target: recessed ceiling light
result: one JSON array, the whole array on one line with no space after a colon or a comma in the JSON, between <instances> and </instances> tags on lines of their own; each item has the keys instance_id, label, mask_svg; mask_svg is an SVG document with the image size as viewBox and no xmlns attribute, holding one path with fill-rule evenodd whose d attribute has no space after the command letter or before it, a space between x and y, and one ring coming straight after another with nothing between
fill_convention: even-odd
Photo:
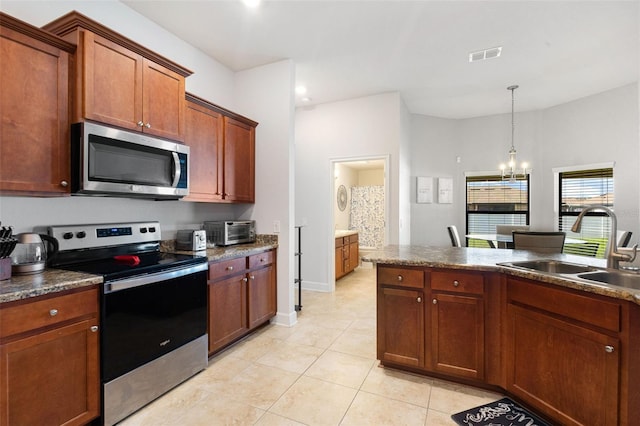
<instances>
[{"instance_id":1,"label":"recessed ceiling light","mask_svg":"<svg viewBox=\"0 0 640 426\"><path fill-rule=\"evenodd\" d=\"M251 8L256 8L260 5L261 1L262 0L242 0L242 3L244 3L246 7Z\"/></svg>"},{"instance_id":2,"label":"recessed ceiling light","mask_svg":"<svg viewBox=\"0 0 640 426\"><path fill-rule=\"evenodd\" d=\"M301 86L297 86L295 90L296 94L301 95L303 95L307 93L307 89L305 86L299 85Z\"/></svg>"},{"instance_id":3,"label":"recessed ceiling light","mask_svg":"<svg viewBox=\"0 0 640 426\"><path fill-rule=\"evenodd\" d=\"M498 46L500 47L495 47L469 53L469 62L474 62L483 60L496 58L500 56L502 50L502 46Z\"/></svg>"}]
</instances>

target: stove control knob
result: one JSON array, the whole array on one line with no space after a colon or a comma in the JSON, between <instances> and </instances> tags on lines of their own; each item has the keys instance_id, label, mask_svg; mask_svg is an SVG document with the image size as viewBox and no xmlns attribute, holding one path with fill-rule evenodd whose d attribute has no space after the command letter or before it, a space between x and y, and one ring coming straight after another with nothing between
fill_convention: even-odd
<instances>
[{"instance_id":1,"label":"stove control knob","mask_svg":"<svg viewBox=\"0 0 640 426\"><path fill-rule=\"evenodd\" d=\"M149 232L154 233L156 232L156 228L154 227L149 227Z\"/></svg>"},{"instance_id":2,"label":"stove control knob","mask_svg":"<svg viewBox=\"0 0 640 426\"><path fill-rule=\"evenodd\" d=\"M81 239L86 237L86 233L85 231L81 231L76 233L76 237Z\"/></svg>"},{"instance_id":3,"label":"stove control knob","mask_svg":"<svg viewBox=\"0 0 640 426\"><path fill-rule=\"evenodd\" d=\"M141 228L140 229L140 233L147 233L147 228L143 227Z\"/></svg>"},{"instance_id":4,"label":"stove control knob","mask_svg":"<svg viewBox=\"0 0 640 426\"><path fill-rule=\"evenodd\" d=\"M68 239L72 239L74 235L72 232L65 232L63 235L63 239L68 240Z\"/></svg>"}]
</instances>

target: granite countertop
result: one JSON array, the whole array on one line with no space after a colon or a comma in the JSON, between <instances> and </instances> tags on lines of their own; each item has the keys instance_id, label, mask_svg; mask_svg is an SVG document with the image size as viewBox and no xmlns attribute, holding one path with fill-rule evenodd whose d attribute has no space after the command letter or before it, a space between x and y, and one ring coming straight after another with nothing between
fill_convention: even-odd
<instances>
[{"instance_id":1,"label":"granite countertop","mask_svg":"<svg viewBox=\"0 0 640 426\"><path fill-rule=\"evenodd\" d=\"M335 233L335 238L339 238L347 236L352 235L358 234L358 231L356 230L336 230Z\"/></svg>"},{"instance_id":2,"label":"granite countertop","mask_svg":"<svg viewBox=\"0 0 640 426\"><path fill-rule=\"evenodd\" d=\"M4 303L87 286L100 284L104 281L102 276L77 272L55 269L46 269L43 273L29 275L13 276L7 280L0 281L0 304ZM175 241L163 241L160 248L164 251L187 254L199 254L206 255L209 261L216 261L236 257L249 255L278 247L278 235L258 235L255 243L242 244L226 247L214 247L201 252L185 251L175 251Z\"/></svg>"},{"instance_id":3,"label":"granite countertop","mask_svg":"<svg viewBox=\"0 0 640 426\"><path fill-rule=\"evenodd\" d=\"M546 283L629 301L640 305L640 290L589 281L577 280L566 277L540 272L517 269L498 265L500 263L544 259L551 259L592 266L600 268L606 268L606 260L588 257L562 254L538 254L520 250L481 248L468 248L413 246L406 246L392 245L379 250L368 253L361 257L363 261L390 265L407 266L416 266L481 271L501 272L509 275L532 279Z\"/></svg>"},{"instance_id":4,"label":"granite countertop","mask_svg":"<svg viewBox=\"0 0 640 426\"><path fill-rule=\"evenodd\" d=\"M70 271L55 269L47 269L41 273L28 275L21 275L13 276L9 279L0 281L0 304L39 296L83 287L101 284L103 280L102 276Z\"/></svg>"},{"instance_id":5,"label":"granite countertop","mask_svg":"<svg viewBox=\"0 0 640 426\"><path fill-rule=\"evenodd\" d=\"M163 241L162 250L183 254L199 254L207 257L209 262L244 256L247 256L267 250L278 248L278 239L277 235L258 235L255 243L247 243L223 247L215 247L200 251L186 251L174 250L173 241Z\"/></svg>"}]
</instances>

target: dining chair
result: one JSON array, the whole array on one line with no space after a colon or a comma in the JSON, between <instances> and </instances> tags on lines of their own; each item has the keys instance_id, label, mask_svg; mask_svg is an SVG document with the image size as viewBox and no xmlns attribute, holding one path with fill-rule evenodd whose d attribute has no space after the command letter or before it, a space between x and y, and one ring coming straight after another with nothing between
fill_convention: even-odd
<instances>
[{"instance_id":1,"label":"dining chair","mask_svg":"<svg viewBox=\"0 0 640 426\"><path fill-rule=\"evenodd\" d=\"M501 235L511 235L513 231L529 231L529 225L496 225L496 234ZM505 243L500 243L498 244L500 248L509 248L513 250L514 246L513 242L509 242Z\"/></svg>"},{"instance_id":2,"label":"dining chair","mask_svg":"<svg viewBox=\"0 0 640 426\"><path fill-rule=\"evenodd\" d=\"M628 247L631 239L632 233L631 231L622 231L618 230L617 233L617 246L620 247Z\"/></svg>"},{"instance_id":3,"label":"dining chair","mask_svg":"<svg viewBox=\"0 0 640 426\"><path fill-rule=\"evenodd\" d=\"M462 247L461 241L458 233L457 228L455 225L451 225L447 227L447 228L451 241L453 247Z\"/></svg>"},{"instance_id":4,"label":"dining chair","mask_svg":"<svg viewBox=\"0 0 640 426\"><path fill-rule=\"evenodd\" d=\"M566 234L565 232L545 232L523 231L513 231L512 233L513 237L514 249L529 250L544 253L562 253Z\"/></svg>"}]
</instances>

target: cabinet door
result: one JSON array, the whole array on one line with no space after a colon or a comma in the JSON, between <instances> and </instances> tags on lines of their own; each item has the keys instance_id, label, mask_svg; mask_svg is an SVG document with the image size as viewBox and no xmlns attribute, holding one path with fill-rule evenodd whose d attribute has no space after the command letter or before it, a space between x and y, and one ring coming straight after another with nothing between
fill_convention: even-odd
<instances>
[{"instance_id":1,"label":"cabinet door","mask_svg":"<svg viewBox=\"0 0 640 426\"><path fill-rule=\"evenodd\" d=\"M422 291L393 288L379 285L378 289L377 322L377 354L379 361L414 367L424 367L424 317L425 311Z\"/></svg>"},{"instance_id":2,"label":"cabinet door","mask_svg":"<svg viewBox=\"0 0 640 426\"><path fill-rule=\"evenodd\" d=\"M83 57L84 61L83 66L84 84L81 115L85 118L133 130L141 130L144 123L142 114L143 90L143 57L113 42L87 31L83 31L81 35L84 52Z\"/></svg>"},{"instance_id":3,"label":"cabinet door","mask_svg":"<svg viewBox=\"0 0 640 426\"><path fill-rule=\"evenodd\" d=\"M244 334L248 331L247 314L246 308L247 304L246 293L247 279L245 274L233 276L224 280L209 282L209 306L208 310L209 320L209 352L211 353L236 339Z\"/></svg>"},{"instance_id":4,"label":"cabinet door","mask_svg":"<svg viewBox=\"0 0 640 426\"><path fill-rule=\"evenodd\" d=\"M478 379L484 379L484 314L483 299L470 295L463 295L445 294L434 292L432 296L431 315L431 333L430 364L433 371L464 377Z\"/></svg>"},{"instance_id":5,"label":"cabinet door","mask_svg":"<svg viewBox=\"0 0 640 426\"><path fill-rule=\"evenodd\" d=\"M276 314L276 290L275 269L272 265L268 267L249 272L248 291L248 302L249 328L253 328L264 323Z\"/></svg>"},{"instance_id":6,"label":"cabinet door","mask_svg":"<svg viewBox=\"0 0 640 426\"><path fill-rule=\"evenodd\" d=\"M12 192L35 192L61 194L69 192L69 112L68 105L70 56L67 52L2 26L0 30L0 113L1 117L0 136L0 190Z\"/></svg>"},{"instance_id":7,"label":"cabinet door","mask_svg":"<svg viewBox=\"0 0 640 426\"><path fill-rule=\"evenodd\" d=\"M81 425L87 423L99 415L100 383L98 349L98 333L90 329L97 324L97 319L94 318L1 345L0 346L0 425L35 425L54 424Z\"/></svg>"},{"instance_id":8,"label":"cabinet door","mask_svg":"<svg viewBox=\"0 0 640 426\"><path fill-rule=\"evenodd\" d=\"M351 242L349 245L349 270L351 271L355 269L359 264L359 250L358 243L356 242Z\"/></svg>"},{"instance_id":9,"label":"cabinet door","mask_svg":"<svg viewBox=\"0 0 640 426\"><path fill-rule=\"evenodd\" d=\"M341 246L335 248L335 279L339 279L340 278L345 274L343 254L343 247Z\"/></svg>"},{"instance_id":10,"label":"cabinet door","mask_svg":"<svg viewBox=\"0 0 640 426\"><path fill-rule=\"evenodd\" d=\"M185 134L185 80L183 76L149 60L143 58L143 92L142 119L144 123L143 132L178 141L183 141Z\"/></svg>"},{"instance_id":11,"label":"cabinet door","mask_svg":"<svg viewBox=\"0 0 640 426\"><path fill-rule=\"evenodd\" d=\"M510 304L508 308L507 357L507 390L517 397L524 399L533 407L566 425L616 425L618 421L619 371L619 340L572 323L518 306Z\"/></svg>"},{"instance_id":12,"label":"cabinet door","mask_svg":"<svg viewBox=\"0 0 640 426\"><path fill-rule=\"evenodd\" d=\"M220 114L205 107L192 102L186 102L186 111L185 143L190 147L190 174L189 178L190 194L183 199L191 201L217 201L222 199L222 182L221 178L222 168L222 159L221 152L223 136L223 120Z\"/></svg>"},{"instance_id":13,"label":"cabinet door","mask_svg":"<svg viewBox=\"0 0 640 426\"><path fill-rule=\"evenodd\" d=\"M254 193L255 179L255 128L251 126L229 117L224 117L224 132L225 136L224 147L224 198L230 201L246 202L253 203L255 199Z\"/></svg>"}]
</instances>

